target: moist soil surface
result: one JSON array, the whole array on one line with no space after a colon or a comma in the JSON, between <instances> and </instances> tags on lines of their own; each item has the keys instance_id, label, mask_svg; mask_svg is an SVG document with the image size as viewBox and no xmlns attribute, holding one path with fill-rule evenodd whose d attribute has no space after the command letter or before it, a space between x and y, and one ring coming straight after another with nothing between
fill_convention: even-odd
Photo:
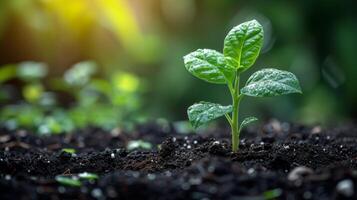
<instances>
[{"instance_id":1,"label":"moist soil surface","mask_svg":"<svg viewBox=\"0 0 357 200\"><path fill-rule=\"evenodd\" d=\"M318 126L310 127L273 121L242 131L239 153L230 152L230 137L228 128L217 128L201 134L180 134L170 125L159 125L154 123L141 125L129 133L117 129L110 132L95 128L89 128L69 134L46 136L39 136L23 130L9 131L3 128L0 131L0 199L164 199L330 199L357 199L357 125L351 124L330 129L323 129ZM71 179L84 172L96 173L99 179L80 179L80 185L76 186L57 181L58 174ZM125 149L129 141L140 139L152 143L153 150L141 149L129 151ZM62 148L72 148L76 150L75 154L63 152Z\"/></svg>"}]
</instances>

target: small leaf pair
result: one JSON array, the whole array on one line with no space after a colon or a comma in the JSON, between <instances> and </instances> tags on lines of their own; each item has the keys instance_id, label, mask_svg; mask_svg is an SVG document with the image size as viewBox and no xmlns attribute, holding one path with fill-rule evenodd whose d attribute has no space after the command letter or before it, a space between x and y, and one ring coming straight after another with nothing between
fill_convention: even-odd
<instances>
[{"instance_id":1,"label":"small leaf pair","mask_svg":"<svg viewBox=\"0 0 357 200\"><path fill-rule=\"evenodd\" d=\"M245 96L258 97L270 97L283 95L293 93L302 93L298 80L295 75L289 72L271 68L266 68L256 72L249 78L243 88L239 89L240 75L254 64L259 54L263 44L263 37L264 35L263 28L255 19L241 24L233 28L227 35L224 41L223 53L214 50L206 49L199 49L185 56L184 57L184 63L187 70L196 77L207 82L217 84L227 84L233 100L232 105L224 106L219 104L207 102L200 102L193 105L188 108L188 117L194 129L218 117L225 116L231 126L232 136L232 151L237 152L239 145L239 136L241 129L250 123L258 120L254 117L247 117L239 127L238 117L240 100Z\"/></svg>"}]
</instances>

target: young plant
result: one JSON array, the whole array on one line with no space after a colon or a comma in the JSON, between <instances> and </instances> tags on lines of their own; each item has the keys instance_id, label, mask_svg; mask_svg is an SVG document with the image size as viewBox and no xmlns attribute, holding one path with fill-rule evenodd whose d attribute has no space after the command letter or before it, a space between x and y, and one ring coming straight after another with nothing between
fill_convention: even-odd
<instances>
[{"instance_id":1,"label":"young plant","mask_svg":"<svg viewBox=\"0 0 357 200\"><path fill-rule=\"evenodd\" d=\"M254 117L249 117L243 120L239 127L239 106L240 102L244 96L261 97L270 97L294 93L302 93L298 80L295 75L289 72L270 68L266 68L253 73L247 81L245 87L239 88L240 79L240 75L252 66L257 58L261 49L263 42L263 28L256 19L241 24L235 27L229 32L224 41L223 54L217 51L209 49L199 49L185 56L184 61L186 69L196 77L210 83L219 84L227 84L232 98L232 105L224 106L216 103L202 102L197 103L189 107L187 112L189 120L194 128L200 127L199 126L221 116L225 116L231 126L232 142L232 151L237 152L239 145L239 138L242 128L258 119Z\"/></svg>"}]
</instances>

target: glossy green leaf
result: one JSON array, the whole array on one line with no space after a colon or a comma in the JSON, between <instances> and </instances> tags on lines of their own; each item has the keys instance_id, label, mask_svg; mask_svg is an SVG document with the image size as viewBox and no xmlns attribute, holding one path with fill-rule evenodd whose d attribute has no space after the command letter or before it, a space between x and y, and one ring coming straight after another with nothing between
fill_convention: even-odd
<instances>
[{"instance_id":1,"label":"glossy green leaf","mask_svg":"<svg viewBox=\"0 0 357 200\"><path fill-rule=\"evenodd\" d=\"M80 181L79 181L77 177L67 176L61 175L59 175L55 177L55 180L61 184L64 185L74 187L80 187L82 185Z\"/></svg>"},{"instance_id":2,"label":"glossy green leaf","mask_svg":"<svg viewBox=\"0 0 357 200\"><path fill-rule=\"evenodd\" d=\"M224 84L232 82L235 72L234 68L227 65L225 57L221 53L214 50L206 49L199 49L185 56L184 57L184 61L186 69L192 74L196 77L211 83L220 84Z\"/></svg>"},{"instance_id":3,"label":"glossy green leaf","mask_svg":"<svg viewBox=\"0 0 357 200\"><path fill-rule=\"evenodd\" d=\"M281 70L269 68L263 69L254 73L248 80L245 86L241 89L241 93L248 96L259 97L269 97L283 95L293 93L302 93L301 90L298 79L296 77L293 73Z\"/></svg>"},{"instance_id":4,"label":"glossy green leaf","mask_svg":"<svg viewBox=\"0 0 357 200\"><path fill-rule=\"evenodd\" d=\"M241 130L249 124L254 122L258 120L258 118L254 117L248 117L244 119L240 126L240 130Z\"/></svg>"},{"instance_id":5,"label":"glossy green leaf","mask_svg":"<svg viewBox=\"0 0 357 200\"><path fill-rule=\"evenodd\" d=\"M259 23L259 22L255 20L250 20L252 21L245 22L233 28L227 35L224 41L224 56L232 58L238 62L240 66L236 65L235 68L241 68L240 71L244 71L253 65L255 61L258 56L263 43L263 27Z\"/></svg>"},{"instance_id":6,"label":"glossy green leaf","mask_svg":"<svg viewBox=\"0 0 357 200\"><path fill-rule=\"evenodd\" d=\"M97 174L93 173L85 172L81 173L79 173L78 176L80 179L93 180L95 180L99 178Z\"/></svg>"},{"instance_id":7,"label":"glossy green leaf","mask_svg":"<svg viewBox=\"0 0 357 200\"><path fill-rule=\"evenodd\" d=\"M187 111L189 120L193 127L196 128L212 120L222 116L228 113L232 112L232 107L231 105L227 106L223 106L219 104L207 102L199 102L189 107Z\"/></svg>"},{"instance_id":8,"label":"glossy green leaf","mask_svg":"<svg viewBox=\"0 0 357 200\"><path fill-rule=\"evenodd\" d=\"M72 148L64 148L63 147L62 152L65 152L71 154L75 154L76 152L76 150Z\"/></svg>"}]
</instances>

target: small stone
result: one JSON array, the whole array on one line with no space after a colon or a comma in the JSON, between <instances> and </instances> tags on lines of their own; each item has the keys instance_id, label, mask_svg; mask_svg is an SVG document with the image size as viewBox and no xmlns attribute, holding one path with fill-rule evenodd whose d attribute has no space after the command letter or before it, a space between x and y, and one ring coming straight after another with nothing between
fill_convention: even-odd
<instances>
[{"instance_id":1,"label":"small stone","mask_svg":"<svg viewBox=\"0 0 357 200\"><path fill-rule=\"evenodd\" d=\"M320 126L317 126L315 127L311 130L312 135L313 134L317 134L321 133L322 130Z\"/></svg>"},{"instance_id":2,"label":"small stone","mask_svg":"<svg viewBox=\"0 0 357 200\"><path fill-rule=\"evenodd\" d=\"M11 175L5 175L5 180L11 180Z\"/></svg>"},{"instance_id":3,"label":"small stone","mask_svg":"<svg viewBox=\"0 0 357 200\"><path fill-rule=\"evenodd\" d=\"M354 184L352 180L346 179L341 181L337 184L336 188L337 192L341 194L346 197L350 197L354 195Z\"/></svg>"},{"instance_id":4,"label":"small stone","mask_svg":"<svg viewBox=\"0 0 357 200\"><path fill-rule=\"evenodd\" d=\"M96 188L92 190L91 193L91 194L93 197L98 199L101 198L103 194L101 189L100 188Z\"/></svg>"},{"instance_id":5,"label":"small stone","mask_svg":"<svg viewBox=\"0 0 357 200\"><path fill-rule=\"evenodd\" d=\"M115 158L115 154L114 153L110 153L112 154L110 155L113 160Z\"/></svg>"},{"instance_id":6,"label":"small stone","mask_svg":"<svg viewBox=\"0 0 357 200\"><path fill-rule=\"evenodd\" d=\"M215 141L214 140L213 145L219 145L221 143L219 141Z\"/></svg>"},{"instance_id":7,"label":"small stone","mask_svg":"<svg viewBox=\"0 0 357 200\"><path fill-rule=\"evenodd\" d=\"M303 177L307 176L311 174L313 174L313 170L310 168L308 168L304 166L300 166L295 168L288 174L288 180L291 181L300 181L304 178Z\"/></svg>"},{"instance_id":8,"label":"small stone","mask_svg":"<svg viewBox=\"0 0 357 200\"><path fill-rule=\"evenodd\" d=\"M249 174L254 174L255 173L255 169L253 168L249 168L247 172Z\"/></svg>"},{"instance_id":9,"label":"small stone","mask_svg":"<svg viewBox=\"0 0 357 200\"><path fill-rule=\"evenodd\" d=\"M149 180L155 180L156 179L156 175L154 174L148 174L147 177Z\"/></svg>"}]
</instances>

